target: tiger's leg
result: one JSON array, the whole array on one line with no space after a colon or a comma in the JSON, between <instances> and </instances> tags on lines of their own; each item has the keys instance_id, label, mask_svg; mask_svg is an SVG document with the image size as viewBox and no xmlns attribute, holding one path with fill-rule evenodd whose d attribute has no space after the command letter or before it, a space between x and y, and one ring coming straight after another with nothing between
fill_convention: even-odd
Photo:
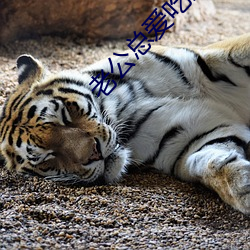
<instances>
[{"instance_id":1,"label":"tiger's leg","mask_svg":"<svg viewBox=\"0 0 250 250\"><path fill-rule=\"evenodd\" d=\"M208 97L218 102L226 104L235 110L248 125L250 120L250 112L249 105L250 89L249 85L250 75L250 33L212 44L206 47L196 50L197 62L197 67L202 73L199 81L203 86Z\"/></svg>"},{"instance_id":2,"label":"tiger's leg","mask_svg":"<svg viewBox=\"0 0 250 250\"><path fill-rule=\"evenodd\" d=\"M183 180L192 181L198 181L217 192L222 199L236 209L246 214L250 214L250 163L246 158L245 152L233 143L229 143L226 145L209 145L200 150L189 155L176 169L175 174Z\"/></svg>"}]
</instances>

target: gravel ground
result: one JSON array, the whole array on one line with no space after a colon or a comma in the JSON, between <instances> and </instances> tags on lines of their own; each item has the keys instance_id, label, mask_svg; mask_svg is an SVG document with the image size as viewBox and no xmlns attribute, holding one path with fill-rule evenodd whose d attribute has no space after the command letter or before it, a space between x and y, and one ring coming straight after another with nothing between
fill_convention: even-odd
<instances>
[{"instance_id":1,"label":"gravel ground","mask_svg":"<svg viewBox=\"0 0 250 250\"><path fill-rule=\"evenodd\" d=\"M122 182L117 185L85 188L71 188L65 187L33 177L24 177L8 173L5 169L0 169L0 188L1 192L0 201L0 249L137 249L250 249L250 218L235 211L220 200L216 194L200 185L184 183L167 176L163 176L153 171L147 171L138 169L129 175L125 176ZM56 38L44 37L35 41L31 40L14 43L0 47L0 106L16 83L16 74L15 61L17 56L23 53L29 53L45 62L54 71L71 68L81 68L90 63L104 57L109 56L114 52L126 48L125 41L108 42L98 41L91 45L88 41L74 37ZM166 34L159 43L167 45L181 44L203 45L235 35L239 35L250 31L250 1L216 0L217 14L207 21L185 26L177 33Z\"/></svg>"}]
</instances>

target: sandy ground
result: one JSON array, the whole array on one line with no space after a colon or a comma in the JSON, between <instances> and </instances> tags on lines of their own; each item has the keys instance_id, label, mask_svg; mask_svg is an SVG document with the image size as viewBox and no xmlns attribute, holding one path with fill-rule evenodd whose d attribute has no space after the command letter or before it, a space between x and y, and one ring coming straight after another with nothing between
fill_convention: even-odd
<instances>
[{"instance_id":1,"label":"sandy ground","mask_svg":"<svg viewBox=\"0 0 250 250\"><path fill-rule=\"evenodd\" d=\"M117 185L85 188L67 188L33 177L28 178L8 173L5 169L0 169L0 249L170 249L250 249L250 219L222 202L216 194L202 186L195 184L183 183L171 177L161 175L152 171L143 171L139 169L129 175L125 176L122 182ZM0 106L16 84L16 75L15 60L20 54L28 53L42 60L53 71L71 68L81 69L86 65L110 55L114 52L127 48L125 41L104 42L100 40L90 45L86 40L75 37L56 38L44 37L37 40L31 40L14 43L0 47ZM181 44L204 45L232 36L250 32L250 0L241 1L227 0L216 0L217 13L207 21L189 25L184 25L178 33L166 34L159 43L166 45L176 45Z\"/></svg>"}]
</instances>

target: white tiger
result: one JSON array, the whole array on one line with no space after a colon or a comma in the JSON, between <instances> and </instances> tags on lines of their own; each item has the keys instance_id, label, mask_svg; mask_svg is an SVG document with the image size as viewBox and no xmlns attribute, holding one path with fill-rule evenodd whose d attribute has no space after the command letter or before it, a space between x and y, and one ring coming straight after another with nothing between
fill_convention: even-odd
<instances>
[{"instance_id":1,"label":"white tiger","mask_svg":"<svg viewBox=\"0 0 250 250\"><path fill-rule=\"evenodd\" d=\"M148 53L137 60L132 52L126 58L116 57L112 58L113 65L128 63L136 63L122 80L118 67L114 66L114 72L105 79L114 79L118 85L109 96L102 94L96 98L97 89L92 93L93 86L88 85L93 80L91 76L100 74L102 69L106 73L110 71L109 60L103 60L85 68L82 72L66 71L52 74L45 70L41 62L28 55L18 57L17 64L19 71L19 85L6 102L3 111L0 128L1 134L1 153L5 159L7 168L22 172L36 174L52 180L73 184L90 185L112 183L118 181L128 166L133 161L156 168L164 173L171 174L182 180L199 182L216 191L225 202L244 213L250 213L250 126L250 33L202 48L166 47L152 47Z\"/></svg>"}]
</instances>

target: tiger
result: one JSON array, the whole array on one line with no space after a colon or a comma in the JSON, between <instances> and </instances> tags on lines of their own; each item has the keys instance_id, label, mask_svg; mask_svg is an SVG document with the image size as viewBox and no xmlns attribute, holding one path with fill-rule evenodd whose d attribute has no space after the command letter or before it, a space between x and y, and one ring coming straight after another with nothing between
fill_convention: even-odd
<instances>
[{"instance_id":1,"label":"tiger","mask_svg":"<svg viewBox=\"0 0 250 250\"><path fill-rule=\"evenodd\" d=\"M249 104L250 94L250 33L204 46L154 46L138 60L133 51L128 51L128 57L111 57L114 67L111 74L109 61L105 59L88 66L81 70L63 70L54 74L39 60L27 54L22 55L17 59L18 79L17 87L5 102L0 121L0 154L5 160L5 167L11 171L39 176L62 184L87 186L116 184L126 174L128 169L136 165L151 167L164 174L172 175L183 181L200 183L218 193L222 200L244 214L250 214L250 108ZM90 83L95 79L100 79L101 73L108 75L103 81L109 95L102 93L98 96L98 88L93 89ZM118 64L123 65L136 64L121 79ZM112 91L111 79L118 84Z\"/></svg>"}]
</instances>

